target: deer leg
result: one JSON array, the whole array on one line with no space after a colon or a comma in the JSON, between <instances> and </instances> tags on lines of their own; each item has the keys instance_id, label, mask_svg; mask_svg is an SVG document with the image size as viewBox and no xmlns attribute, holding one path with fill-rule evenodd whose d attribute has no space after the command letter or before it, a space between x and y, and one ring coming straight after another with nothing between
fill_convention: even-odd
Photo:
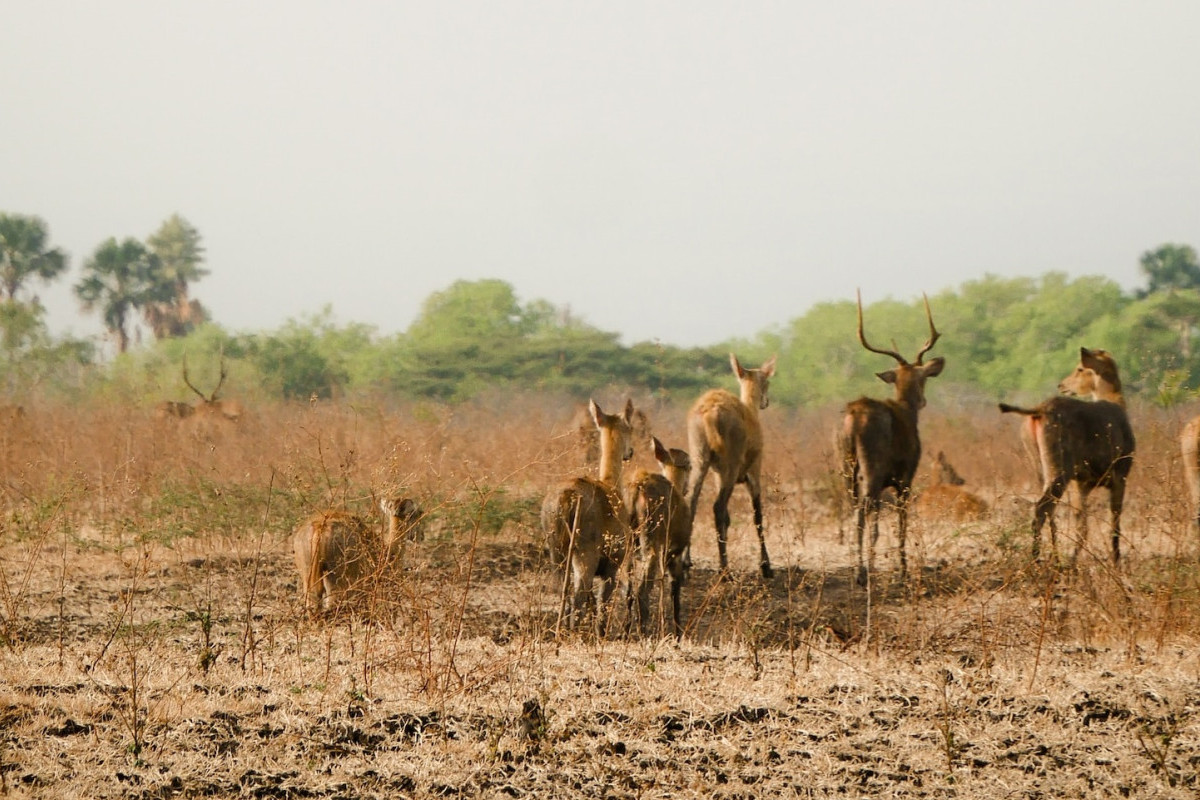
<instances>
[{"instance_id":1,"label":"deer leg","mask_svg":"<svg viewBox=\"0 0 1200 800\"><path fill-rule=\"evenodd\" d=\"M761 487L759 478L747 476L747 486L751 494L755 525L760 546L760 569L764 579L771 579L773 575L765 542L763 523L763 511L761 497Z\"/></svg>"},{"instance_id":2,"label":"deer leg","mask_svg":"<svg viewBox=\"0 0 1200 800\"><path fill-rule=\"evenodd\" d=\"M713 505L714 519L717 532L720 567L722 571L726 571L728 567L727 560L727 540L730 517L728 510L728 505L732 492L732 485L727 486L723 481L720 486L716 500Z\"/></svg>"},{"instance_id":3,"label":"deer leg","mask_svg":"<svg viewBox=\"0 0 1200 800\"><path fill-rule=\"evenodd\" d=\"M571 566L572 572L572 596L569 613L569 627L576 628L580 624L582 611L587 602L596 573L599 561L598 553L585 554L576 552L573 557Z\"/></svg>"},{"instance_id":4,"label":"deer leg","mask_svg":"<svg viewBox=\"0 0 1200 800\"><path fill-rule=\"evenodd\" d=\"M1071 497L1073 516L1075 520L1075 525L1077 538L1075 548L1071 560L1071 567L1074 568L1077 563L1080 551L1088 541L1088 535L1087 502L1090 490L1076 481L1074 496Z\"/></svg>"},{"instance_id":5,"label":"deer leg","mask_svg":"<svg viewBox=\"0 0 1200 800\"><path fill-rule=\"evenodd\" d=\"M1114 478L1110 491L1110 508L1112 528L1111 535L1112 557L1114 566L1120 563L1120 548L1121 528L1120 519L1123 508L1123 499L1125 487L1125 482L1123 478Z\"/></svg>"},{"instance_id":6,"label":"deer leg","mask_svg":"<svg viewBox=\"0 0 1200 800\"><path fill-rule=\"evenodd\" d=\"M680 601L682 584L684 580L684 565L682 561L682 554L677 554L670 557L668 565L672 610L675 639L680 639L682 635L681 614L681 608Z\"/></svg>"},{"instance_id":7,"label":"deer leg","mask_svg":"<svg viewBox=\"0 0 1200 800\"><path fill-rule=\"evenodd\" d=\"M1040 552L1040 531L1048 516L1050 520L1053 542L1054 530L1053 511L1058 501L1062 496L1067 487L1067 480L1060 476L1054 479L1047 485L1035 506L1035 512L1032 526L1033 540L1032 555L1035 560L1039 558Z\"/></svg>"},{"instance_id":8,"label":"deer leg","mask_svg":"<svg viewBox=\"0 0 1200 800\"><path fill-rule=\"evenodd\" d=\"M909 494L907 489L898 493L897 514L897 534L899 550L900 574L901 581L906 577L907 568L906 547L907 518L908 500Z\"/></svg>"},{"instance_id":9,"label":"deer leg","mask_svg":"<svg viewBox=\"0 0 1200 800\"><path fill-rule=\"evenodd\" d=\"M859 497L856 506L856 531L858 560L857 581L859 585L865 586L867 581L867 571L864 561L864 533L867 509L867 498Z\"/></svg>"},{"instance_id":10,"label":"deer leg","mask_svg":"<svg viewBox=\"0 0 1200 800\"><path fill-rule=\"evenodd\" d=\"M693 526L695 521L701 491L710 467L709 457L699 457L695 459L699 466L691 474L688 486L688 496L690 520ZM690 554L690 541L684 551L684 563L686 568L690 569L692 565Z\"/></svg>"}]
</instances>

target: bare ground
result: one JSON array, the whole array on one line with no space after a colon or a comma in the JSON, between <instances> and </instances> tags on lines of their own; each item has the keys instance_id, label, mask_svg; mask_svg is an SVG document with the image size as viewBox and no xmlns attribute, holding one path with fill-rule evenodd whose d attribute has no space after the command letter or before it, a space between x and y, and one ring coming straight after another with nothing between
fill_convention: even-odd
<instances>
[{"instance_id":1,"label":"bare ground","mask_svg":"<svg viewBox=\"0 0 1200 800\"><path fill-rule=\"evenodd\" d=\"M294 569L282 543L207 537L165 547L71 532L56 541L13 543L4 548L6 645L0 649L0 769L4 790L17 797L638 797L889 796L912 797L1195 797L1200 789L1200 655L1195 642L1164 623L1174 599L1128 591L1154 562L1145 536L1140 560L1119 574L1086 553L1077 571L1032 569L999 546L994 522L918 536L913 576L899 582L884 550L871 599L853 583L851 550L832 527L811 526L804 539L772 538L778 575L766 584L753 573L752 531L738 529L734 574L721 581L712 570L711 529L697 533L697 564L684 597L690 629L683 641L555 634L557 587L531 531L522 529L471 542L436 539L416 549L409 574L392 591L399 604L370 623L350 618L319 625L298 616Z\"/></svg>"}]
</instances>

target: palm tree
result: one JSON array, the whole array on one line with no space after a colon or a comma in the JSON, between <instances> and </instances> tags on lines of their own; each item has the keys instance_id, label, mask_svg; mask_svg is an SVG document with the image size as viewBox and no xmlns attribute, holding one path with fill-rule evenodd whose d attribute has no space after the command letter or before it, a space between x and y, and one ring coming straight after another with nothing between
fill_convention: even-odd
<instances>
[{"instance_id":1,"label":"palm tree","mask_svg":"<svg viewBox=\"0 0 1200 800\"><path fill-rule=\"evenodd\" d=\"M156 233L146 240L151 251L157 258L157 266L151 279L161 287L165 299L149 303L142 309L144 318L157 339L185 334L208 318L208 313L198 301L189 298L189 284L207 275L209 271L202 268L204 252L198 231L180 215L175 214L165 221Z\"/></svg>"},{"instance_id":2,"label":"palm tree","mask_svg":"<svg viewBox=\"0 0 1200 800\"><path fill-rule=\"evenodd\" d=\"M38 217L12 214L0 214L0 299L12 301L17 293L30 278L35 277L48 281L62 273L68 266L67 256L59 248L47 249L48 230L44 221Z\"/></svg>"},{"instance_id":3,"label":"palm tree","mask_svg":"<svg viewBox=\"0 0 1200 800\"><path fill-rule=\"evenodd\" d=\"M119 243L114 237L101 244L83 266L84 277L74 288L86 311L100 307L106 328L116 336L119 352L124 353L128 348L129 336L126 326L130 313L154 302L161 302L165 299L163 288L152 279L158 259L139 241L130 237Z\"/></svg>"}]
</instances>

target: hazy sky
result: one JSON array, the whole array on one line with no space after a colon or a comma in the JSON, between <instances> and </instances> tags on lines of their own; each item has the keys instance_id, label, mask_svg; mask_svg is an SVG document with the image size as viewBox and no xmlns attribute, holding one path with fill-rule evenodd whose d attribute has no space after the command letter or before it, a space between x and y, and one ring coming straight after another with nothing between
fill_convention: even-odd
<instances>
[{"instance_id":1,"label":"hazy sky","mask_svg":"<svg viewBox=\"0 0 1200 800\"><path fill-rule=\"evenodd\" d=\"M69 293L84 259L108 236L145 238L174 212L185 216L203 235L212 274L193 288L219 323L233 330L266 330L331 304L337 321L370 322L387 334L407 328L426 296L458 279L501 278L525 301L542 297L625 339L703 345L785 323L821 300L917 296L984 275L1105 274L1129 288L1142 282L1136 264L1142 252L1165 242L1200 243L1200 2L961 2L480 2L38 2L7 5L0 49L0 211L40 215L72 258L72 274L42 295L55 333L97 331Z\"/></svg>"}]
</instances>

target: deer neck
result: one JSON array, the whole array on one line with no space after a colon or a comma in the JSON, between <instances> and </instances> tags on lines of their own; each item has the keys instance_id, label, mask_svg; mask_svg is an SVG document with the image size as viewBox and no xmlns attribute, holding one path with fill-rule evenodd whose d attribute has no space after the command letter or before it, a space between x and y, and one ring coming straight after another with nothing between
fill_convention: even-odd
<instances>
[{"instance_id":1,"label":"deer neck","mask_svg":"<svg viewBox=\"0 0 1200 800\"><path fill-rule=\"evenodd\" d=\"M622 473L622 462L616 453L612 452L610 447L604 447L601 452L598 473L598 477L600 481L610 486L619 486Z\"/></svg>"},{"instance_id":2,"label":"deer neck","mask_svg":"<svg viewBox=\"0 0 1200 800\"><path fill-rule=\"evenodd\" d=\"M1098 381L1092 394L1092 399L1098 401L1105 401L1117 404L1124 408L1125 404L1122 392L1117 388L1105 381Z\"/></svg>"},{"instance_id":3,"label":"deer neck","mask_svg":"<svg viewBox=\"0 0 1200 800\"><path fill-rule=\"evenodd\" d=\"M761 394L759 388L752 382L747 380L742 382L740 389L740 400L744 408L749 416L754 419L758 418L761 401Z\"/></svg>"}]
</instances>

